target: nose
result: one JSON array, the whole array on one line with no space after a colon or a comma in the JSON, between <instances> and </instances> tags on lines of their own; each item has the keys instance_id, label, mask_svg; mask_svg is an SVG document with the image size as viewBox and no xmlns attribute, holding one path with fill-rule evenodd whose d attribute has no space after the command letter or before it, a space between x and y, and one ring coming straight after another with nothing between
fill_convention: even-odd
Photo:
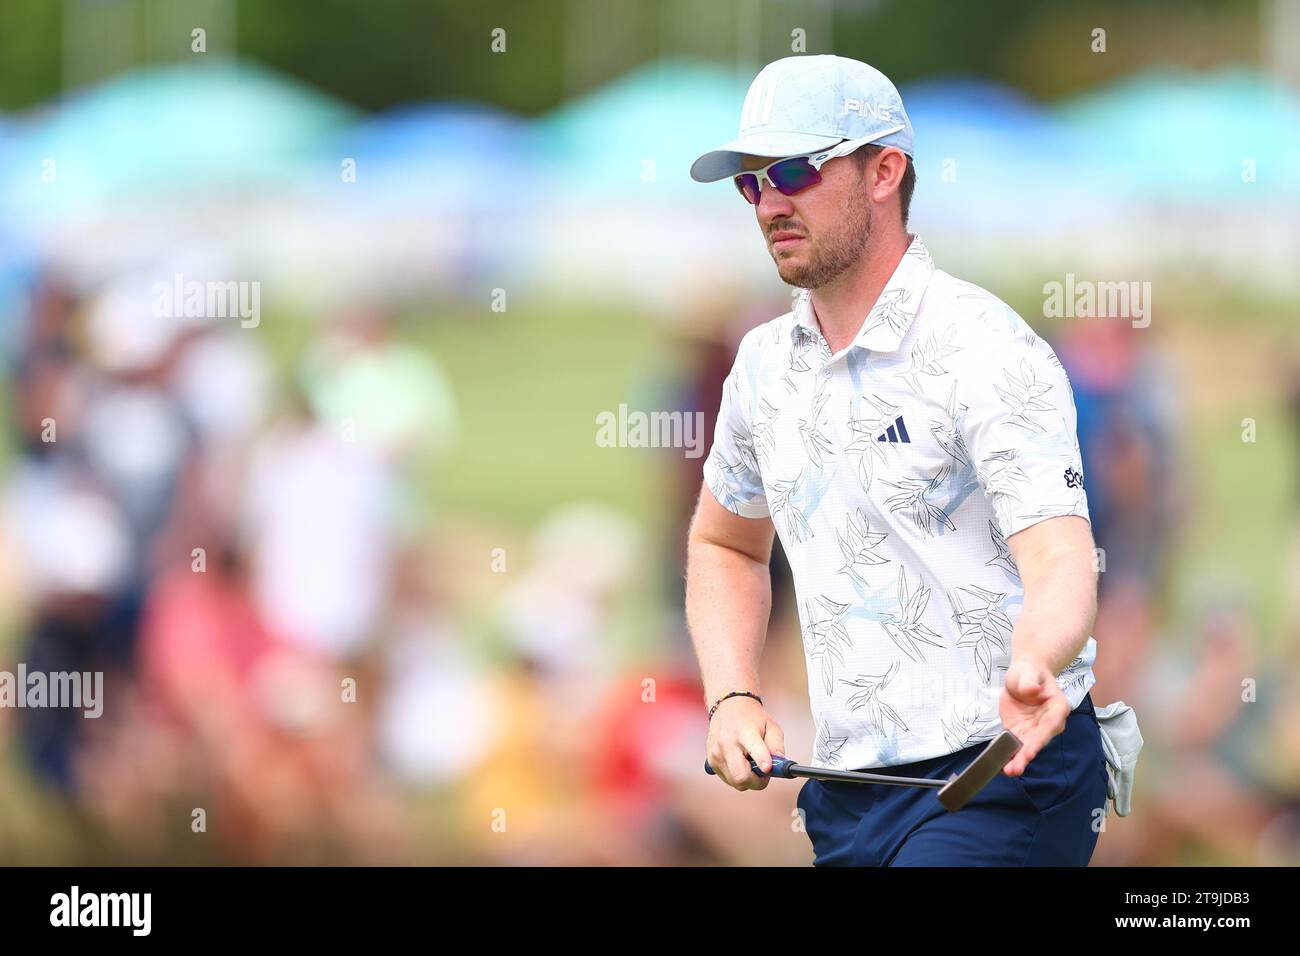
<instances>
[{"instance_id":1,"label":"nose","mask_svg":"<svg viewBox=\"0 0 1300 956\"><path fill-rule=\"evenodd\" d=\"M759 202L755 208L760 223L766 229L776 217L789 217L793 211L793 204L789 198L783 194L771 182L763 182Z\"/></svg>"}]
</instances>

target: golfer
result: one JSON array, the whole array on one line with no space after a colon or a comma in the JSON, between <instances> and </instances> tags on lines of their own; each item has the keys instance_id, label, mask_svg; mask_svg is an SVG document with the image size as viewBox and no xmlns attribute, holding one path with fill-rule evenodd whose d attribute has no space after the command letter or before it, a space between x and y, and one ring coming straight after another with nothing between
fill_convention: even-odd
<instances>
[{"instance_id":1,"label":"golfer","mask_svg":"<svg viewBox=\"0 0 1300 956\"><path fill-rule=\"evenodd\" d=\"M865 62L827 55L784 58L765 66L747 91L737 138L697 159L690 173L699 182L729 179L750 205L781 280L801 290L792 311L745 334L725 386L714 441L689 536L686 611L711 713L706 757L725 782L740 790L763 789L772 754L786 754L783 733L763 705L758 677L771 600L768 566L774 535L778 535L793 572L816 736L814 766L944 779L960 771L1005 727L1024 744L999 775L958 813L945 812L930 789L807 780L797 798L818 865L1087 865L1108 794L1106 762L1091 697L1097 576L1071 386L1051 347L993 294L937 269L921 238L906 229L915 180L913 131L896 88Z\"/></svg>"}]
</instances>

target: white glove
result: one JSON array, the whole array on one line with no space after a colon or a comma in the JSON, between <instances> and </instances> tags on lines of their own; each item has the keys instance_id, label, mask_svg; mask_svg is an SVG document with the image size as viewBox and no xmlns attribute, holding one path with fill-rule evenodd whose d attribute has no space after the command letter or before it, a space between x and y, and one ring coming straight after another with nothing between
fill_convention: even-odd
<instances>
[{"instance_id":1,"label":"white glove","mask_svg":"<svg viewBox=\"0 0 1300 956\"><path fill-rule=\"evenodd\" d=\"M1107 763L1107 794L1119 816L1127 816L1131 811L1131 794L1135 767L1143 740L1133 708L1119 700L1103 708L1094 708L1101 732L1102 743ZM1108 808L1104 807L1104 815L1108 815Z\"/></svg>"}]
</instances>

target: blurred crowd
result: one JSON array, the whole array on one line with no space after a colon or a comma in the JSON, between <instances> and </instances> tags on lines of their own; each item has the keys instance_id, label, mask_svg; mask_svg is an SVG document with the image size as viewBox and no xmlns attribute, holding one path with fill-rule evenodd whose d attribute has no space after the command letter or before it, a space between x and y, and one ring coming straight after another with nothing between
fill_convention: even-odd
<instances>
[{"instance_id":1,"label":"blurred crowd","mask_svg":"<svg viewBox=\"0 0 1300 956\"><path fill-rule=\"evenodd\" d=\"M279 359L261 331L226 320L158 316L141 276L87 289L51 271L33 282L4 375L8 460L0 488L0 668L105 674L104 716L92 720L69 708L0 709L0 855L4 862L172 862L613 864L807 864L812 854L794 811L798 785L777 781L761 794L737 794L702 772L707 719L681 607L685 533L705 460L668 451L667 555L632 517L595 501L566 504L528 531L484 534L438 511L438 465L455 452L460 415L445 369L389 309L353 302L315 326L302 353ZM1180 384L1149 339L1118 320L1076 320L1055 343L1074 387L1095 538L1103 552L1096 704L1122 699L1136 707L1146 739L1130 818L1110 817L1094 862L1102 864L1271 863L1300 861L1300 638L1289 635L1289 667L1263 661L1247 604L1228 587L1209 587L1190 634L1166 619L1170 556L1193 491L1182 476ZM726 297L701 302L685 324L672 406L705 415L709 438L739 336L783 309L779 302L748 303ZM774 613L762 670L765 695L794 755L811 753L801 642L779 543L773 561ZM614 639L646 592L652 609L651 647Z\"/></svg>"},{"instance_id":2,"label":"blurred crowd","mask_svg":"<svg viewBox=\"0 0 1300 956\"><path fill-rule=\"evenodd\" d=\"M227 320L159 315L141 275L89 289L51 271L33 283L4 376L8 454L0 516L0 670L104 673L103 717L68 708L0 708L0 856L7 862L675 863L767 858L718 824L734 796L699 767L706 724L689 644L668 615L661 646L645 655L611 639L644 577L647 538L638 524L610 506L579 502L558 509L528 533L491 541L460 528L436 509L438 464L455 449L459 417L449 378L392 314L363 303L349 305L313 329L304 353L279 361L263 330ZM752 800L743 807L757 821L785 811ZM462 591L489 594L477 620Z\"/></svg>"}]
</instances>

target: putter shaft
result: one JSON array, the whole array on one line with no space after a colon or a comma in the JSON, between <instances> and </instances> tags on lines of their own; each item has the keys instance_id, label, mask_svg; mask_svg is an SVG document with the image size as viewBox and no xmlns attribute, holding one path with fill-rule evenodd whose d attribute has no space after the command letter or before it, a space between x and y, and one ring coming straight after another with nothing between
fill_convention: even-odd
<instances>
[{"instance_id":1,"label":"putter shaft","mask_svg":"<svg viewBox=\"0 0 1300 956\"><path fill-rule=\"evenodd\" d=\"M878 774L862 771L844 771L825 768L810 767L795 764L790 767L790 776L829 781L879 784L901 786L940 788L946 785L947 781L925 778L918 778Z\"/></svg>"},{"instance_id":2,"label":"putter shaft","mask_svg":"<svg viewBox=\"0 0 1300 956\"><path fill-rule=\"evenodd\" d=\"M751 769L756 775L786 778L804 778L831 781L862 783L878 783L888 785L940 788L946 785L947 781L924 778L885 775L862 771L849 771L800 765L782 756L773 755L773 766L771 774L764 774L754 760L750 760ZM705 768L707 773L714 775L715 771L706 763Z\"/></svg>"},{"instance_id":3,"label":"putter shaft","mask_svg":"<svg viewBox=\"0 0 1300 956\"><path fill-rule=\"evenodd\" d=\"M938 800L950 813L958 810L994 778L1021 747L1021 742L1010 732L1005 730L986 745L979 755L959 774L955 774L948 780L884 775L861 771L848 771L802 766L781 755L772 755L773 766L770 774L764 774L751 757L750 763L752 771L759 776L790 778L799 777L818 780L917 787L939 789ZM707 773L714 775L714 771L706 760L705 767Z\"/></svg>"}]
</instances>

